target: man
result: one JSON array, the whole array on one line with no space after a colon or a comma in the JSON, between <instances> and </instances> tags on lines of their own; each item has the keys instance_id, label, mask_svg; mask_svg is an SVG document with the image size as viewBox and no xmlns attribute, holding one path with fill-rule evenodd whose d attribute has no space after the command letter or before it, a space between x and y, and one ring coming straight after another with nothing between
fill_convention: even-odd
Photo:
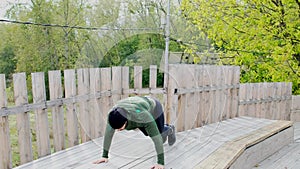
<instances>
[{"instance_id":1,"label":"man","mask_svg":"<svg viewBox=\"0 0 300 169\"><path fill-rule=\"evenodd\" d=\"M108 162L108 155L111 143L115 130L121 131L125 129L128 130L132 130L137 128L141 130L145 136L149 136L154 143L157 154L157 163L151 169L164 169L164 155L163 144L167 139L170 146L174 144L176 140L175 131L175 127L172 125L168 125L164 123L164 115L162 106L160 102L156 99L148 97L135 96L133 97L129 97L125 99L118 101L116 105L112 109L108 115L108 122L107 124L104 138L102 158L94 162L94 164L100 164L98 163Z\"/></svg>"}]
</instances>

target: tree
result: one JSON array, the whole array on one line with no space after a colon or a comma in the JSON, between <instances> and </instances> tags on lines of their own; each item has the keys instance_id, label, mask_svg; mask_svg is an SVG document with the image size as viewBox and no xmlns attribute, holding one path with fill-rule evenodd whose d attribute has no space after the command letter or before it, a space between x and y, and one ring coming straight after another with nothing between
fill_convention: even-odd
<instances>
[{"instance_id":1,"label":"tree","mask_svg":"<svg viewBox=\"0 0 300 169\"><path fill-rule=\"evenodd\" d=\"M223 64L233 64L241 66L241 82L260 82L265 81L269 82L282 81L286 81L293 82L293 94L300 94L300 31L299 27L300 23L300 4L298 0L276 0L272 1L266 0L229 0L225 1L219 0L183 0L182 7L183 15L201 31L212 41L215 50L224 54L221 60Z\"/></svg>"},{"instance_id":2,"label":"tree","mask_svg":"<svg viewBox=\"0 0 300 169\"><path fill-rule=\"evenodd\" d=\"M84 9L89 7L86 2L79 0L62 0L58 1L52 0L31 0L31 4L28 6L24 6L20 9L20 5L16 5L11 8L8 13L9 18L20 21L31 21L36 24L49 25L47 26L41 26L29 24L27 25L23 24L19 25L16 32L13 36L12 42L15 44L14 50L16 55L17 63L16 72L24 72L29 73L39 71L46 72L49 70L54 70L74 68L78 58L83 56L82 49L86 41L89 37L85 30L78 30L72 27L85 24L85 16ZM66 27L56 27L50 25L66 25Z\"/></svg>"}]
</instances>

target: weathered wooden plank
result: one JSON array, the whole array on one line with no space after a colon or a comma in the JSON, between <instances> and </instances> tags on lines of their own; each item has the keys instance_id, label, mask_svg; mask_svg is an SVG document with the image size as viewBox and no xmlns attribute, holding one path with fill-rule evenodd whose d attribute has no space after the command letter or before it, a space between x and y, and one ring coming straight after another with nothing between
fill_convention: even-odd
<instances>
[{"instance_id":1,"label":"weathered wooden plank","mask_svg":"<svg viewBox=\"0 0 300 169\"><path fill-rule=\"evenodd\" d=\"M0 168L3 169L8 169L12 168L12 159L10 139L9 121L9 117L7 116L4 116L0 117L0 150L1 154L0 163ZM8 107L7 106L7 102L6 87L6 83L5 76L4 74L0 74L0 109Z\"/></svg>"},{"instance_id":2,"label":"weathered wooden plank","mask_svg":"<svg viewBox=\"0 0 300 169\"><path fill-rule=\"evenodd\" d=\"M225 96L224 105L224 110L222 120L226 120L226 119L230 118L231 104L232 95L231 94L230 89L225 89L224 92ZM232 77L233 77L230 67L228 66L223 69L225 75L224 76L224 84L228 86L231 85L232 81Z\"/></svg>"},{"instance_id":3,"label":"weathered wooden plank","mask_svg":"<svg viewBox=\"0 0 300 169\"><path fill-rule=\"evenodd\" d=\"M218 115L216 105L217 107L217 91L215 90L211 91L210 92L210 96L211 94L210 100L211 98L211 103L210 107L211 107L210 115L211 119L210 123L213 123L218 122ZM217 73L217 67L213 66L211 66L210 69L209 77L210 81L210 85L215 86L217 86L217 79L216 81Z\"/></svg>"},{"instance_id":4,"label":"weathered wooden plank","mask_svg":"<svg viewBox=\"0 0 300 169\"><path fill-rule=\"evenodd\" d=\"M260 118L265 118L266 116L266 111L265 104L266 103L263 102L259 103L259 104L256 110L257 112L257 117ZM259 83L258 86L259 84L258 89L259 87L258 92L258 99L263 100L261 99L265 98L265 92L264 83Z\"/></svg>"},{"instance_id":5,"label":"weathered wooden plank","mask_svg":"<svg viewBox=\"0 0 300 169\"><path fill-rule=\"evenodd\" d=\"M291 98L290 98L286 100L285 113L284 120L289 120L291 119L290 114L291 116L291 112L290 110L292 102ZM293 96L292 95L292 83L285 83L286 87L286 93L285 91L284 96L289 97Z\"/></svg>"},{"instance_id":6,"label":"weathered wooden plank","mask_svg":"<svg viewBox=\"0 0 300 169\"><path fill-rule=\"evenodd\" d=\"M98 68L90 68L90 93L95 97L92 97L89 103L90 103L90 123L91 135L91 139L97 138L102 135L100 128L101 130L101 122L99 119L103 118L100 115L100 98L98 97L96 97L97 93L99 93L101 92L100 85L101 84L100 79L100 69Z\"/></svg>"},{"instance_id":7,"label":"weathered wooden plank","mask_svg":"<svg viewBox=\"0 0 300 169\"><path fill-rule=\"evenodd\" d=\"M229 142L228 142L218 149L212 154L198 165L196 168L220 168L224 169L230 167L231 164L243 153L246 148L256 144L262 141L280 131L284 129L289 128L292 124L291 122L287 121L277 121L273 123L257 130L245 136L241 136L241 137Z\"/></svg>"},{"instance_id":8,"label":"weathered wooden plank","mask_svg":"<svg viewBox=\"0 0 300 169\"><path fill-rule=\"evenodd\" d=\"M51 153L50 144L50 135L48 121L48 114L47 109L43 109L39 110L35 110L36 131L37 147L38 155L39 157L43 157L50 154ZM46 101L46 97L45 80L43 71L38 73L33 73L31 74L32 78L32 86L33 102L36 103L42 103Z\"/></svg>"},{"instance_id":9,"label":"weathered wooden plank","mask_svg":"<svg viewBox=\"0 0 300 169\"><path fill-rule=\"evenodd\" d=\"M197 165L200 161L204 159L212 153L219 147L224 143L228 141L244 135L248 134L253 131L270 123L270 121L254 119L255 118L237 118L228 120L219 123L215 123L191 130L186 131L177 133L177 143L173 146L165 146L166 168L183 168L187 167L192 168ZM132 163L126 166L129 168L143 168L148 167L152 165L156 162L155 156L147 159L144 158L136 160ZM148 156L154 155L150 151Z\"/></svg>"},{"instance_id":10,"label":"weathered wooden plank","mask_svg":"<svg viewBox=\"0 0 300 169\"><path fill-rule=\"evenodd\" d=\"M204 102L203 106L204 108L203 111L203 116L202 121L204 122L202 122L205 126L205 124L209 124L211 121L210 115L211 109L211 98L210 93L209 91L205 91L203 94L203 99L204 97L203 102ZM210 81L209 77L210 79L209 72L209 66L204 65L206 66L204 66L203 79L203 83L204 87L209 87L210 85Z\"/></svg>"},{"instance_id":11,"label":"weathered wooden plank","mask_svg":"<svg viewBox=\"0 0 300 169\"><path fill-rule=\"evenodd\" d=\"M203 122L203 118L205 118L203 114L204 114L203 99L204 99L203 92L196 92L195 95L196 93L195 103L197 116L196 123L196 127L199 127L204 125ZM203 65L199 65L201 66L197 66L195 72L196 86L196 88L203 86L203 74L204 68L203 70Z\"/></svg>"},{"instance_id":12,"label":"weathered wooden plank","mask_svg":"<svg viewBox=\"0 0 300 169\"><path fill-rule=\"evenodd\" d=\"M238 115L238 111L239 95L239 88L234 88L232 94L233 98L232 101L232 105L231 118L239 116ZM233 85L239 86L240 84L240 67L236 66L233 67L234 74L233 79Z\"/></svg>"},{"instance_id":13,"label":"weathered wooden plank","mask_svg":"<svg viewBox=\"0 0 300 169\"><path fill-rule=\"evenodd\" d=\"M223 117L224 109L224 105L223 101L226 99L222 97L225 95L223 95L224 89L221 89L221 86L225 83L223 82L224 78L223 78L224 76L223 71L223 67L219 66L217 67L216 68L216 86L220 86L219 90L216 90L216 102L215 106L216 108L215 112L216 116L216 122L221 121L222 117Z\"/></svg>"},{"instance_id":14,"label":"weathered wooden plank","mask_svg":"<svg viewBox=\"0 0 300 169\"><path fill-rule=\"evenodd\" d=\"M184 130L188 130L196 127L197 119L197 111L199 110L196 110L196 100L195 93L188 93L187 95L186 93L185 101L184 120ZM185 73L184 80L182 80L183 84L182 82L183 87L188 88L195 88L196 86L197 81L195 78L195 67L196 65L190 66L192 65L186 65L185 69L184 67Z\"/></svg>"},{"instance_id":15,"label":"weathered wooden plank","mask_svg":"<svg viewBox=\"0 0 300 169\"><path fill-rule=\"evenodd\" d=\"M157 88L157 65L150 65L149 69L150 69L149 83L150 95L154 97L155 97L154 93L153 95L151 91L153 89L155 89Z\"/></svg>"},{"instance_id":16,"label":"weathered wooden plank","mask_svg":"<svg viewBox=\"0 0 300 169\"><path fill-rule=\"evenodd\" d=\"M230 169L238 169L242 168L245 169L249 169L251 168L260 162L276 152L285 146L293 142L293 129L294 128L290 127L289 128L283 131L282 131L275 135L270 137L267 139L245 150L241 156L230 166Z\"/></svg>"},{"instance_id":17,"label":"weathered wooden plank","mask_svg":"<svg viewBox=\"0 0 300 169\"><path fill-rule=\"evenodd\" d=\"M129 95L123 91L129 90L130 79L129 72L129 67L124 67L126 66L122 67L122 94L121 98L123 99L128 97Z\"/></svg>"},{"instance_id":18,"label":"weathered wooden plank","mask_svg":"<svg viewBox=\"0 0 300 169\"><path fill-rule=\"evenodd\" d=\"M52 109L52 113L53 133L53 137L54 151L58 151L62 150L66 148L65 139L64 114L63 107L62 105L61 105L62 106L53 107ZM48 74L49 80L49 84L50 100L62 99L63 97L62 86L61 75L61 71L57 70L58 71L49 71Z\"/></svg>"},{"instance_id":19,"label":"weathered wooden plank","mask_svg":"<svg viewBox=\"0 0 300 169\"><path fill-rule=\"evenodd\" d=\"M80 102L79 103L79 117L80 133L80 137L82 142L86 142L90 140L91 140L91 132L89 124L90 122L90 118L89 104L89 100L85 102L84 101ZM78 95L85 95L89 94L90 86L89 81L90 83L89 74L89 69L78 69L77 71L78 89Z\"/></svg>"},{"instance_id":20,"label":"weathered wooden plank","mask_svg":"<svg viewBox=\"0 0 300 169\"><path fill-rule=\"evenodd\" d=\"M111 96L100 97L100 117L102 117L103 118L99 119L101 126L101 127L99 130L101 131L101 135L104 135L107 119L107 115L112 106L112 103ZM107 92L111 90L111 72L111 68L101 68L100 71L101 76L100 80L101 84L100 83L101 91L107 91Z\"/></svg>"},{"instance_id":21,"label":"weathered wooden plank","mask_svg":"<svg viewBox=\"0 0 300 169\"><path fill-rule=\"evenodd\" d=\"M142 66L134 66L134 77L133 75L134 79L134 89L135 89L137 94L141 93L139 91L141 88L142 90L142 73L143 69L142 71Z\"/></svg>"},{"instance_id":22,"label":"weathered wooden plank","mask_svg":"<svg viewBox=\"0 0 300 169\"><path fill-rule=\"evenodd\" d=\"M18 142L20 154L20 164L23 164L33 160L32 146L31 137L30 127L29 114L28 112L23 112L25 113L21 113L17 114L17 119L18 138ZM26 81L26 77L25 73L18 73L13 75L14 93L14 97L16 106L20 106L24 104L28 104L27 89Z\"/></svg>"},{"instance_id":23,"label":"weathered wooden plank","mask_svg":"<svg viewBox=\"0 0 300 169\"><path fill-rule=\"evenodd\" d=\"M256 165L253 169L267 169L282 168L295 169L299 168L299 163L296 162L300 160L299 152L300 154L300 144L298 143L295 144L290 144L279 151L262 162Z\"/></svg>"},{"instance_id":24,"label":"weathered wooden plank","mask_svg":"<svg viewBox=\"0 0 300 169\"><path fill-rule=\"evenodd\" d=\"M66 113L67 131L67 135L68 143L69 147L71 147L79 144L78 122L77 113L76 115L77 109L77 107L75 101L71 102L73 103L66 104ZM74 98L74 96L76 96L77 87L76 89L76 79L75 70L70 70L64 70L64 79L65 93L65 97L66 99L70 98Z\"/></svg>"},{"instance_id":25,"label":"weathered wooden plank","mask_svg":"<svg viewBox=\"0 0 300 169\"><path fill-rule=\"evenodd\" d=\"M113 104L114 104L121 99L122 89L122 67L118 66L119 67L112 67L112 94L113 92L112 98Z\"/></svg>"},{"instance_id":26,"label":"weathered wooden plank","mask_svg":"<svg viewBox=\"0 0 300 169\"><path fill-rule=\"evenodd\" d=\"M172 76L169 76L168 81L168 89L165 89L165 92L168 92L164 95L165 105L165 112L166 122L170 124L176 124L174 125L178 126L178 120L177 122L179 112L178 95L175 95L176 88L178 88L176 81L176 65L169 64L169 74ZM167 96L165 95L168 95L169 99L167 101L166 98ZM176 131L178 129L177 127Z\"/></svg>"},{"instance_id":27,"label":"weathered wooden plank","mask_svg":"<svg viewBox=\"0 0 300 169\"><path fill-rule=\"evenodd\" d=\"M176 128L177 126L177 131L184 131L185 129L185 119L186 107L187 95L185 94L183 94L178 97L178 106L177 121ZM179 86L182 88L185 88L184 83L182 79L182 77L186 77L187 72L184 71L185 67L181 66L176 66L176 72L172 72L172 77L177 77L174 80L177 89L178 85Z\"/></svg>"}]
</instances>

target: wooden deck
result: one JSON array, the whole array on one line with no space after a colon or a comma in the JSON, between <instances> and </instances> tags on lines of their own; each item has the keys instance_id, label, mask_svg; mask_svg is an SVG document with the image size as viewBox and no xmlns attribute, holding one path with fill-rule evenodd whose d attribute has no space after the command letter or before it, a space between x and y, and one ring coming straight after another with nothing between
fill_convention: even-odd
<instances>
[{"instance_id":1,"label":"wooden deck","mask_svg":"<svg viewBox=\"0 0 300 169\"><path fill-rule=\"evenodd\" d=\"M294 136L295 142L290 144L287 146L286 146L276 153L262 162L256 165L253 169L299 169L300 167L300 122L298 122L294 124Z\"/></svg>"},{"instance_id":2,"label":"wooden deck","mask_svg":"<svg viewBox=\"0 0 300 169\"><path fill-rule=\"evenodd\" d=\"M164 145L165 151L165 168L171 168L175 169L182 168L206 168L215 165L216 157L219 162L224 161L224 165L215 168L221 168L233 163L243 152L246 152L247 147L255 147L254 145L267 139L272 138L274 134L278 133L285 129L290 128L287 132L293 131L291 127L291 122L261 119L245 117L239 117L208 125L199 128L177 133L177 142L172 146ZM123 168L149 168L156 163L156 155L153 144L150 138L144 137L140 131L122 131L115 134L111 149L109 162L104 164L92 164L92 162L100 158L102 153L102 144L103 138L96 139L92 141L61 151L15 168L18 169L96 169L104 168L108 169ZM279 149L290 141L290 134L286 134L285 142L280 142ZM236 148L232 151L231 142ZM296 148L292 146L290 149ZM299 132L297 129L295 132Z\"/></svg>"}]
</instances>

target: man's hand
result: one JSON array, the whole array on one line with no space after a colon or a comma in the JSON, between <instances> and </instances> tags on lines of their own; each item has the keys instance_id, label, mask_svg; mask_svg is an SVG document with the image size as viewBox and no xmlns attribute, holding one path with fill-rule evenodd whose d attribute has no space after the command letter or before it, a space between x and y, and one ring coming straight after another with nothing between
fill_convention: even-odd
<instances>
[{"instance_id":1,"label":"man's hand","mask_svg":"<svg viewBox=\"0 0 300 169\"><path fill-rule=\"evenodd\" d=\"M159 164L157 164L153 166L152 165L151 169L164 169L164 166Z\"/></svg>"},{"instance_id":2,"label":"man's hand","mask_svg":"<svg viewBox=\"0 0 300 169\"><path fill-rule=\"evenodd\" d=\"M102 158L98 160L92 163L94 164L107 163L108 162L108 158Z\"/></svg>"}]
</instances>

